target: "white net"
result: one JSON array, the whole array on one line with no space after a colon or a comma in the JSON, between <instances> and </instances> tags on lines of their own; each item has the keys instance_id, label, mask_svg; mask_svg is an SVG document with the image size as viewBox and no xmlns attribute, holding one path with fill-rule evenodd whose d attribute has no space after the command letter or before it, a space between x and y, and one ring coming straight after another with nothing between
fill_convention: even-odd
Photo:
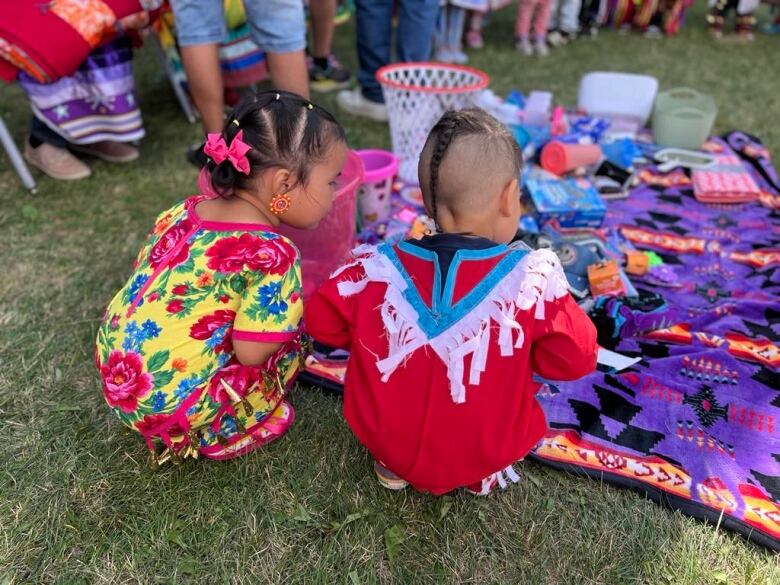
<instances>
[{"instance_id":1,"label":"white net","mask_svg":"<svg viewBox=\"0 0 780 585\"><path fill-rule=\"evenodd\" d=\"M418 160L429 131L445 111L452 109L456 110L471 106L476 95L488 86L489 79L486 73L470 68L432 63L406 63L385 67L378 72L377 78L382 86L385 101L388 111L393 151L400 161L399 178L405 182L418 183L417 170Z\"/></svg>"}]
</instances>

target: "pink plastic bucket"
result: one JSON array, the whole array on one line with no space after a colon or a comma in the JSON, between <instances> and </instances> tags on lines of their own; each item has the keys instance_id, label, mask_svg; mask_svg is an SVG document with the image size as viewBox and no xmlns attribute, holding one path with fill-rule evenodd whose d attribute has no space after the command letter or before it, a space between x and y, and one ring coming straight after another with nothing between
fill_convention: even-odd
<instances>
[{"instance_id":1,"label":"pink plastic bucket","mask_svg":"<svg viewBox=\"0 0 780 585\"><path fill-rule=\"evenodd\" d=\"M303 290L304 301L310 297L335 269L339 267L348 256L355 244L356 192L363 179L363 164L360 157L350 150L339 181L339 188L329 212L315 229L309 230L294 229L287 226L280 226L280 232L292 240L298 248L302 256Z\"/></svg>"},{"instance_id":2,"label":"pink plastic bucket","mask_svg":"<svg viewBox=\"0 0 780 585\"><path fill-rule=\"evenodd\" d=\"M357 204L363 225L389 220L391 212L391 200L393 181L398 169L399 162L396 156L390 152L382 150L360 150L355 153L362 159L365 171L362 184L359 188L357 194Z\"/></svg>"}]
</instances>

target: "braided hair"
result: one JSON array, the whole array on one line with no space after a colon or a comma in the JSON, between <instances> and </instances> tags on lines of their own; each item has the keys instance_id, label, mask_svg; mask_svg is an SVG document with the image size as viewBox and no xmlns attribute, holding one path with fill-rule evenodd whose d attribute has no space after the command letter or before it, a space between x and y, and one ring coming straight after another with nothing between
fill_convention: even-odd
<instances>
[{"instance_id":1,"label":"braided hair","mask_svg":"<svg viewBox=\"0 0 780 585\"><path fill-rule=\"evenodd\" d=\"M229 146L239 132L243 130L243 141L252 148L246 154L250 164L250 171L248 175L238 172L228 159L218 163L207 157L206 168L210 173L212 188L223 197L228 198L237 190L250 189L261 172L271 168L286 168L295 177L296 183L306 184L312 167L325 158L328 148L333 142L345 141L344 130L331 114L324 109L291 92L270 90L247 97L238 104L229 117L221 136Z\"/></svg>"},{"instance_id":2,"label":"braided hair","mask_svg":"<svg viewBox=\"0 0 780 585\"><path fill-rule=\"evenodd\" d=\"M429 152L428 175L428 196L432 218L437 225L437 203L439 179L439 170L451 145L459 139L468 136L483 136L487 141L495 140L501 143L507 153L512 153L515 176L519 175L521 164L521 154L518 146L511 134L501 123L485 111L478 108L470 108L457 111L446 111L432 129L423 148L423 153ZM422 156L420 165L423 166L425 156Z\"/></svg>"}]
</instances>

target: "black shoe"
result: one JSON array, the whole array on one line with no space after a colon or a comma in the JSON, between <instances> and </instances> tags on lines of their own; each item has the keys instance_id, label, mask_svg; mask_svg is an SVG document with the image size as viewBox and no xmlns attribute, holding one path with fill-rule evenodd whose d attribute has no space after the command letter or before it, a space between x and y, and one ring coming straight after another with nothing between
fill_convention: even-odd
<instances>
[{"instance_id":1,"label":"black shoe","mask_svg":"<svg viewBox=\"0 0 780 585\"><path fill-rule=\"evenodd\" d=\"M203 151L204 143L197 143L190 146L187 150L185 154L187 161L194 166L200 169L206 165L208 158Z\"/></svg>"},{"instance_id":2,"label":"black shoe","mask_svg":"<svg viewBox=\"0 0 780 585\"><path fill-rule=\"evenodd\" d=\"M351 73L340 64L333 56L328 56L328 65L324 68L312 62L309 72L310 76L310 86L313 91L325 93L349 88L351 84Z\"/></svg>"}]
</instances>

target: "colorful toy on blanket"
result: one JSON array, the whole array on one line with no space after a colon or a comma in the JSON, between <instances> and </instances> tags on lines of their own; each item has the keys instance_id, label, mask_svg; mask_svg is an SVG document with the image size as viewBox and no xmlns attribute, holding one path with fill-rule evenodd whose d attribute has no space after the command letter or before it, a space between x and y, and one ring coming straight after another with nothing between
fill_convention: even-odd
<instances>
[{"instance_id":1,"label":"colorful toy on blanket","mask_svg":"<svg viewBox=\"0 0 780 585\"><path fill-rule=\"evenodd\" d=\"M604 158L601 148L595 144L568 144L557 141L551 141L542 149L540 160L544 169L559 176L569 173L578 169L598 164Z\"/></svg>"},{"instance_id":2,"label":"colorful toy on blanket","mask_svg":"<svg viewBox=\"0 0 780 585\"><path fill-rule=\"evenodd\" d=\"M602 224L606 211L606 206L593 185L589 180L582 178L572 178L561 180L543 180L529 179L525 181L524 188L536 211L537 220L542 224L554 219L564 228L585 227L598 227Z\"/></svg>"},{"instance_id":3,"label":"colorful toy on blanket","mask_svg":"<svg viewBox=\"0 0 780 585\"><path fill-rule=\"evenodd\" d=\"M597 328L599 345L613 350L621 340L656 330L668 328L680 322L682 314L678 308L670 306L661 294L653 293L641 293L636 297L599 297L588 313Z\"/></svg>"},{"instance_id":4,"label":"colorful toy on blanket","mask_svg":"<svg viewBox=\"0 0 780 585\"><path fill-rule=\"evenodd\" d=\"M701 93L691 88L682 87L664 91L657 96L653 112L652 125L655 143L664 146L693 150L699 149L709 136L716 118L718 109L712 97Z\"/></svg>"}]
</instances>

